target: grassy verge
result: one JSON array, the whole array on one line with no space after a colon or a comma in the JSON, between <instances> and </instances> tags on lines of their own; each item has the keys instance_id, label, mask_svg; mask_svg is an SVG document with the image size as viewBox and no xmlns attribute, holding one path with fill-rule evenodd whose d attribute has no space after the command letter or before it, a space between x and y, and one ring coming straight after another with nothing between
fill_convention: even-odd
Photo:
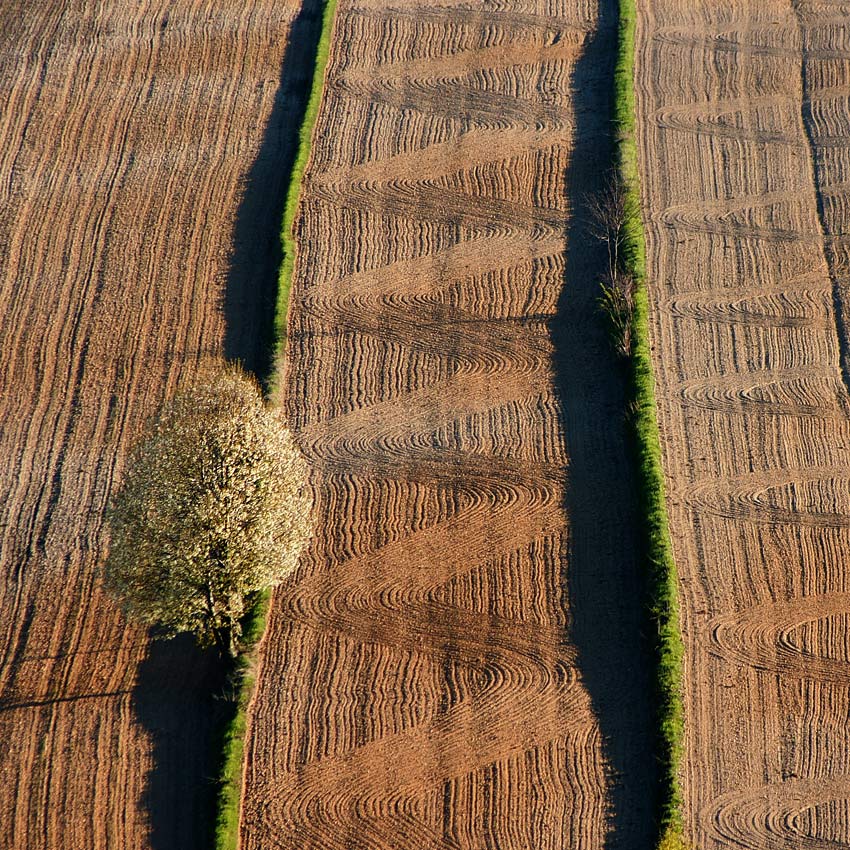
<instances>
[{"instance_id":1,"label":"grassy verge","mask_svg":"<svg viewBox=\"0 0 850 850\"><path fill-rule=\"evenodd\" d=\"M651 616L655 633L659 777L660 781L659 850L673 850L684 846L681 787L679 777L684 747L683 665L684 648L680 628L677 572L669 533L649 336L649 305L646 284L646 260L635 135L634 73L636 12L635 0L619 0L618 52L615 73L614 117L617 138L617 167L626 195L621 249L625 270L635 281L630 382L633 401L638 483L644 528Z\"/></svg>"},{"instance_id":2,"label":"grassy verge","mask_svg":"<svg viewBox=\"0 0 850 850\"><path fill-rule=\"evenodd\" d=\"M232 712L224 724L221 735L221 753L216 810L214 846L218 850L237 850L239 838L243 759L248 707L254 689L256 646L265 631L271 593L260 594L244 620L240 653L229 678L233 689ZM324 0L322 20L307 103L300 127L296 155L289 177L282 229L282 259L274 316L273 373L268 384L275 389L279 379L276 371L286 340L286 324L296 247L293 229L299 199L302 180L309 156L312 134L321 99L337 0Z\"/></svg>"},{"instance_id":3,"label":"grassy verge","mask_svg":"<svg viewBox=\"0 0 850 850\"><path fill-rule=\"evenodd\" d=\"M221 739L222 749L216 810L215 835L215 850L234 850L238 845L241 790L242 784L242 766L248 706L254 688L256 647L265 630L270 598L270 591L260 593L242 623L243 630L240 653L228 678L233 690L232 713L223 726Z\"/></svg>"},{"instance_id":4,"label":"grassy verge","mask_svg":"<svg viewBox=\"0 0 850 850\"><path fill-rule=\"evenodd\" d=\"M311 139L320 104L329 52L331 32L338 0L324 0L324 9L309 97L299 133L298 147L289 182L283 220L281 237L283 257L280 272L275 314L274 363L277 364L286 342L288 306L296 251L296 243L293 230L300 194L301 183L310 153ZM270 384L276 385L278 376L274 375Z\"/></svg>"}]
</instances>

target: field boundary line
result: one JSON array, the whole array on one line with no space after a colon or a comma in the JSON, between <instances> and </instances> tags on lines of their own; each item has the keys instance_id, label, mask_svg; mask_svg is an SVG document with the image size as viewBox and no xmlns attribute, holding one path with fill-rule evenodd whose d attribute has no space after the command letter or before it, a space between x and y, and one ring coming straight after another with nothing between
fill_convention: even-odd
<instances>
[{"instance_id":1,"label":"field boundary line","mask_svg":"<svg viewBox=\"0 0 850 850\"><path fill-rule=\"evenodd\" d=\"M680 778L684 754L684 643L681 635L677 568L674 559L666 505L664 477L649 334L649 304L646 275L646 251L642 215L636 134L635 75L636 0L618 0L618 38L614 80L614 123L618 175L626 194L621 243L624 270L633 278L635 286L629 383L632 402L635 457L647 575L649 613L653 627L652 638L655 666L657 756L659 765L658 850L679 850L684 847L683 797Z\"/></svg>"},{"instance_id":2,"label":"field boundary line","mask_svg":"<svg viewBox=\"0 0 850 850\"><path fill-rule=\"evenodd\" d=\"M224 725L221 737L222 752L218 782L219 787L216 802L215 839L214 846L217 850L236 850L239 843L244 747L247 728L247 711L253 696L256 673L256 648L265 631L271 595L270 591L263 591L254 601L243 623L242 649L235 661L228 677L234 688L235 711Z\"/></svg>"},{"instance_id":3,"label":"field boundary line","mask_svg":"<svg viewBox=\"0 0 850 850\"><path fill-rule=\"evenodd\" d=\"M222 728L220 768L217 780L214 845L215 850L235 850L239 847L248 710L254 695L259 644L266 631L272 591L266 591L258 595L244 620L240 654L235 662L229 678L233 686L234 712ZM337 0L323 0L322 18L310 83L310 89L298 136L296 155L288 178L281 238L282 256L274 314L274 335L272 343L272 371L269 382L271 396L277 395L281 355L286 343L286 326L296 247L293 229L301 192L301 185L310 153L312 137L323 90Z\"/></svg>"},{"instance_id":4,"label":"field boundary line","mask_svg":"<svg viewBox=\"0 0 850 850\"><path fill-rule=\"evenodd\" d=\"M279 378L278 372L280 357L286 345L288 307L297 246L293 230L301 194L301 186L311 150L312 136L321 101L330 48L330 39L338 0L323 0L324 6L322 20L309 96L299 134L297 151L289 179L281 233L282 259L279 277L274 319L273 360L271 385L276 391Z\"/></svg>"}]
</instances>

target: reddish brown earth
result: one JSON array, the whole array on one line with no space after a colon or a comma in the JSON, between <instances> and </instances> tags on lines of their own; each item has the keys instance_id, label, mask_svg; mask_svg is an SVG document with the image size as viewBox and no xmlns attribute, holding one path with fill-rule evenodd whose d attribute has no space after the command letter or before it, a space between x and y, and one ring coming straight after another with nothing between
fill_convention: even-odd
<instances>
[{"instance_id":1,"label":"reddish brown earth","mask_svg":"<svg viewBox=\"0 0 850 850\"><path fill-rule=\"evenodd\" d=\"M652 785L646 701L649 688L640 670L634 521L622 435L623 398L595 303L600 258L587 234L583 195L598 189L610 158L606 128L613 42L613 4L606 4L601 22L594 2L494 2L475 12L465 5L340 0L318 125L295 228L300 245L290 312L286 406L315 470L318 534L298 573L276 592L249 720L242 848L585 848L650 846Z\"/></svg>"},{"instance_id":2,"label":"reddish brown earth","mask_svg":"<svg viewBox=\"0 0 850 850\"><path fill-rule=\"evenodd\" d=\"M250 194L263 175L261 154L276 153L268 122L286 111L286 96L279 93L286 41L298 4L293 0L4 1L0 3L0 351L0 530L0 847L18 850L158 847L171 849L204 846L209 826L209 704L202 664L181 643L151 650L144 632L128 627L95 585L95 570L104 553L103 507L122 467L123 451L142 420L201 361L226 349L251 360L257 327L256 275L229 273L233 235L238 257L264 258L239 236L262 228L269 206Z\"/></svg>"},{"instance_id":3,"label":"reddish brown earth","mask_svg":"<svg viewBox=\"0 0 850 850\"><path fill-rule=\"evenodd\" d=\"M850 201L850 17L847 3L803 0L646 1L640 7L637 84L640 157L647 222L656 376L672 532L681 579L686 657L687 750L684 777L688 834L697 848L824 848L850 845L850 644L847 637L850 608L850 403L847 380Z\"/></svg>"}]
</instances>

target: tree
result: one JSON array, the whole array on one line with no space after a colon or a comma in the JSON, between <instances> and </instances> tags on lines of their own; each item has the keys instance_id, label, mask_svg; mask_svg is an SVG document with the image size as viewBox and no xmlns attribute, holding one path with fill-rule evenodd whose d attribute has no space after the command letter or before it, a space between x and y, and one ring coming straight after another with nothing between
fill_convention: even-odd
<instances>
[{"instance_id":1,"label":"tree","mask_svg":"<svg viewBox=\"0 0 850 850\"><path fill-rule=\"evenodd\" d=\"M610 173L604 180L602 187L597 194L586 195L585 201L589 215L589 228L591 235L606 246L608 262L607 277L609 284L614 281L620 271L619 262L619 251L626 208L626 193L622 184L614 173Z\"/></svg>"},{"instance_id":2,"label":"tree","mask_svg":"<svg viewBox=\"0 0 850 850\"><path fill-rule=\"evenodd\" d=\"M307 467L280 415L263 404L258 385L236 366L226 365L207 372L196 384L176 394L153 421L131 452L123 482L111 502L107 515L111 532L111 549L104 566L105 584L130 617L161 628L168 634L192 631L203 645L215 645L223 656L235 655L242 617L252 595L278 583L296 567L300 552L310 536L312 500L307 483Z\"/></svg>"},{"instance_id":3,"label":"tree","mask_svg":"<svg viewBox=\"0 0 850 850\"><path fill-rule=\"evenodd\" d=\"M634 310L634 279L620 267L620 249L626 212L626 193L624 187L615 174L611 173L605 179L599 193L585 197L586 206L589 217L589 230L592 236L605 245L607 253L607 266L603 278L599 283L601 291L598 303L607 320L610 339L615 350L620 357L628 358L631 353L632 318Z\"/></svg>"}]
</instances>

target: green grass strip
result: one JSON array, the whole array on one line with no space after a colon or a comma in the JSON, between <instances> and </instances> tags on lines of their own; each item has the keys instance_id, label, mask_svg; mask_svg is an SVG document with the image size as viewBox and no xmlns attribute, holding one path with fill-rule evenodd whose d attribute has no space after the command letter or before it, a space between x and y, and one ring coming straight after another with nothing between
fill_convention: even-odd
<instances>
[{"instance_id":1,"label":"green grass strip","mask_svg":"<svg viewBox=\"0 0 850 850\"><path fill-rule=\"evenodd\" d=\"M230 678L234 689L235 710L222 729L222 754L218 785L214 845L216 850L236 850L239 840L244 748L247 728L247 711L255 686L256 648L266 629L271 593L267 591L259 595L244 619L240 653ZM296 249L293 227L300 197L301 184L309 157L313 130L319 110L337 0L325 0L309 96L299 132L297 152L289 177L282 229L282 260L275 308L272 376L269 383L273 389L278 383L277 367L285 344L288 309Z\"/></svg>"},{"instance_id":2,"label":"green grass strip","mask_svg":"<svg viewBox=\"0 0 850 850\"><path fill-rule=\"evenodd\" d=\"M318 113L322 94L337 0L325 0L322 22L309 98L299 133L298 147L290 178L284 213L281 238L283 257L280 270L274 329L274 361L275 367L286 343L288 307L296 253L296 241L293 229L299 202L302 180L310 154L312 134ZM274 375L271 381L272 386L276 385L278 376Z\"/></svg>"},{"instance_id":3,"label":"green grass strip","mask_svg":"<svg viewBox=\"0 0 850 850\"><path fill-rule=\"evenodd\" d=\"M234 668L229 677L234 690L235 709L222 730L222 754L216 810L215 835L215 850L235 850L239 839L242 768L247 721L247 710L254 689L255 677L256 647L266 628L271 592L266 590L258 596L242 623L241 651L234 663Z\"/></svg>"},{"instance_id":4,"label":"green grass strip","mask_svg":"<svg viewBox=\"0 0 850 850\"><path fill-rule=\"evenodd\" d=\"M621 252L625 269L634 279L636 288L632 331L631 384L634 406L634 431L636 447L638 483L644 527L651 617L656 630L655 641L657 663L656 692L660 792L659 807L659 850L674 850L685 847L682 808L683 797L679 778L684 750L683 656L684 646L681 634L678 593L678 576L673 554L666 508L664 479L649 337L649 303L646 281L646 251L641 211L637 148L635 137L635 105L634 84L636 11L635 0L619 0L618 47L615 70L614 118L617 144L617 164L620 178L626 190L626 200Z\"/></svg>"}]
</instances>

